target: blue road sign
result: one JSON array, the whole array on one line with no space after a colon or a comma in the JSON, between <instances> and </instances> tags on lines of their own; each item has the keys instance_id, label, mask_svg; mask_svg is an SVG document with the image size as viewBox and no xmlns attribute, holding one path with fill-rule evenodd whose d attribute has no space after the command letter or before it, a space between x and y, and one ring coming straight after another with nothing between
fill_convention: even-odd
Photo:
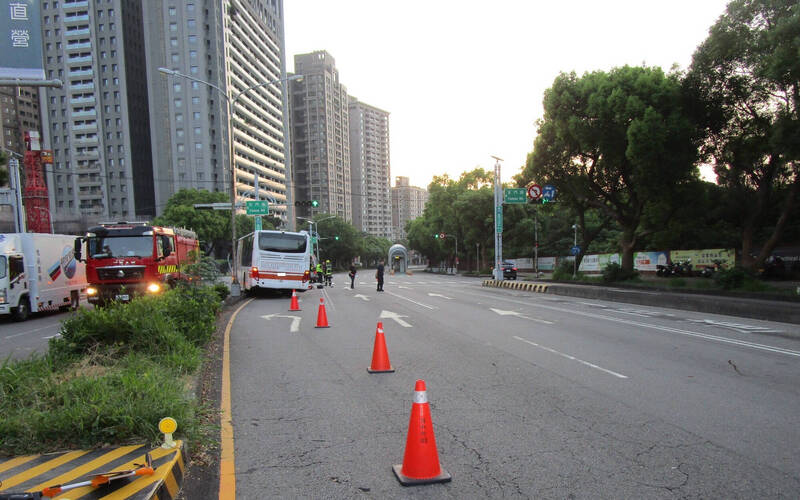
<instances>
[{"instance_id":1,"label":"blue road sign","mask_svg":"<svg viewBox=\"0 0 800 500\"><path fill-rule=\"evenodd\" d=\"M550 201L551 201L555 198L556 194L556 188L552 185L547 185L543 186L542 191L542 196L545 200Z\"/></svg>"},{"instance_id":2,"label":"blue road sign","mask_svg":"<svg viewBox=\"0 0 800 500\"><path fill-rule=\"evenodd\" d=\"M581 253L581 247L579 246L573 246L572 248L571 246L570 253L571 255L576 256Z\"/></svg>"}]
</instances>

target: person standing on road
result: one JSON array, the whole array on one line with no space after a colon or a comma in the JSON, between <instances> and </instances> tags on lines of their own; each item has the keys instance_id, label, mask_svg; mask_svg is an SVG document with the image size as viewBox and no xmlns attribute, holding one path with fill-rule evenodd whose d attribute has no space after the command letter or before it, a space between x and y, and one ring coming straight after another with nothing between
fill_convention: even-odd
<instances>
[{"instance_id":1,"label":"person standing on road","mask_svg":"<svg viewBox=\"0 0 800 500\"><path fill-rule=\"evenodd\" d=\"M384 262L385 261L381 260L378 265L376 272L377 286L377 291L383 292L384 276Z\"/></svg>"},{"instance_id":2,"label":"person standing on road","mask_svg":"<svg viewBox=\"0 0 800 500\"><path fill-rule=\"evenodd\" d=\"M351 265L349 269L349 276L351 280L351 289L354 289L354 281L357 271L354 263L351 263Z\"/></svg>"}]
</instances>

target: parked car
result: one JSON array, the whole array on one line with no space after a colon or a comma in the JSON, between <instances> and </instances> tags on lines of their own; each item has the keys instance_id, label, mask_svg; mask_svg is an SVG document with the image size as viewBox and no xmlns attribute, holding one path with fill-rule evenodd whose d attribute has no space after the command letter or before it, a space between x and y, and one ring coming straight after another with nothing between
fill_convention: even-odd
<instances>
[{"instance_id":1,"label":"parked car","mask_svg":"<svg viewBox=\"0 0 800 500\"><path fill-rule=\"evenodd\" d=\"M517 267L513 264L509 262L502 262L503 278L506 279L510 279L517 280Z\"/></svg>"}]
</instances>

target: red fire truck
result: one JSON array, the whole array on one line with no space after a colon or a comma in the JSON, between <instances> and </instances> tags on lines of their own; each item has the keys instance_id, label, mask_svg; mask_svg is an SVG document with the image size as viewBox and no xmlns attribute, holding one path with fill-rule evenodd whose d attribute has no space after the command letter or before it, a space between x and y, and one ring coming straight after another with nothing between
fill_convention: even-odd
<instances>
[{"instance_id":1,"label":"red fire truck","mask_svg":"<svg viewBox=\"0 0 800 500\"><path fill-rule=\"evenodd\" d=\"M186 229L154 226L144 222L112 222L89 228L86 236L75 239L75 254L77 259L86 262L87 294L90 303L101 305L111 300L128 301L137 295L159 293L166 287L188 278L183 271L184 265L195 263L199 257L199 246L196 233ZM85 241L86 255L82 260L81 251Z\"/></svg>"}]
</instances>

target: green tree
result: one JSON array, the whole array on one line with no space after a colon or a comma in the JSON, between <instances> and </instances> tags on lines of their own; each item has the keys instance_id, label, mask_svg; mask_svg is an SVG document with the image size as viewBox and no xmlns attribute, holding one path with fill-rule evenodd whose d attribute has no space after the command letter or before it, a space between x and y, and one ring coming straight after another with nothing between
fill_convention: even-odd
<instances>
[{"instance_id":1,"label":"green tree","mask_svg":"<svg viewBox=\"0 0 800 500\"><path fill-rule=\"evenodd\" d=\"M659 68L631 67L626 66L605 72L588 73L579 78L573 73L559 75L544 96L544 117L540 122L531 165L522 176L522 181L537 175L557 181L564 194L568 193L579 217L586 212L583 207L599 211L601 230L604 217L615 221L621 231L619 245L624 269L633 270L633 254L641 237L650 230L642 225L647 208L659 200L670 198L676 190L696 178L697 170L694 165L697 155L696 132L684 110L685 99L677 74L666 75Z\"/></svg>"},{"instance_id":2,"label":"green tree","mask_svg":"<svg viewBox=\"0 0 800 500\"><path fill-rule=\"evenodd\" d=\"M226 210L195 209L193 205L198 204L225 202L230 202L229 194L224 193L193 189L181 189L169 199L162 215L154 219L153 223L158 225L184 227L193 230L197 233L206 254L214 254L220 257L224 256L224 252L230 252L231 229L230 224L230 212ZM254 224L253 217L238 213L236 217L237 236L242 236L253 231ZM262 223L264 229L275 228L270 218Z\"/></svg>"},{"instance_id":3,"label":"green tree","mask_svg":"<svg viewBox=\"0 0 800 500\"><path fill-rule=\"evenodd\" d=\"M365 234L360 238L360 254L363 260L363 263L367 266L377 265L377 262L383 259L387 259L389 250L392 245L391 241L386 238Z\"/></svg>"},{"instance_id":4,"label":"green tree","mask_svg":"<svg viewBox=\"0 0 800 500\"><path fill-rule=\"evenodd\" d=\"M779 242L794 213L800 188L800 96L800 4L795 0L735 0L730 2L724 15L712 26L709 36L696 51L685 85L697 94L699 101L697 118L706 128L707 137L702 151L712 159L719 183L728 189L740 208L740 218L742 261L747 268L761 265ZM757 243L763 243L758 256L752 257Z\"/></svg>"},{"instance_id":5,"label":"green tree","mask_svg":"<svg viewBox=\"0 0 800 500\"><path fill-rule=\"evenodd\" d=\"M330 260L334 266L340 269L348 268L349 264L359 253L361 246L361 236L354 226L338 216L326 219L331 214L319 214L313 218L319 221L314 227L320 238L319 244L320 260Z\"/></svg>"}]
</instances>

